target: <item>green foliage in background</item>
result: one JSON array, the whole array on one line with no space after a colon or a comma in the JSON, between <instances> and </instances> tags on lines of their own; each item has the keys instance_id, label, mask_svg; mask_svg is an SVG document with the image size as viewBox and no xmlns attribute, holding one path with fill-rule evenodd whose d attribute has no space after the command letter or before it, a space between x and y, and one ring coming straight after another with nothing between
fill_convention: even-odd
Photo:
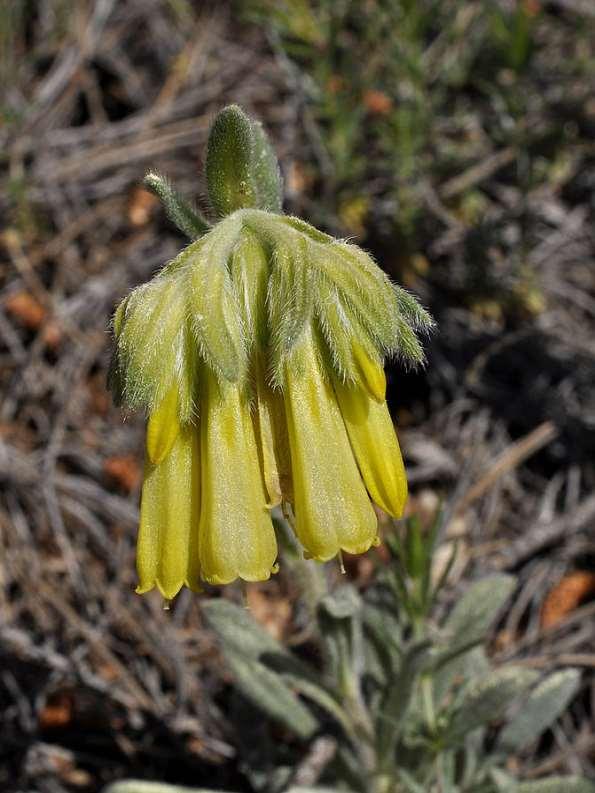
<instances>
[{"instance_id":1,"label":"green foliage in background","mask_svg":"<svg viewBox=\"0 0 595 793\"><path fill-rule=\"evenodd\" d=\"M413 251L425 240L427 208L451 224L477 225L492 203L493 193L484 191L484 181L494 173L502 173L502 183L520 191L522 200L532 188L560 178L562 165L582 135L575 121L581 118L595 59L592 48L593 22L577 13L566 18L546 12L536 0L505 3L494 0L365 0L355 3L344 0L252 0L237 3L238 14L265 30L280 62L289 72L296 90L303 95L304 119L316 164L311 178L318 179L317 208L328 223L358 234L365 232L368 218L379 231L398 232L404 245Z\"/></svg>"},{"instance_id":2,"label":"green foliage in background","mask_svg":"<svg viewBox=\"0 0 595 793\"><path fill-rule=\"evenodd\" d=\"M203 602L202 608L218 639L237 691L273 723L307 743L321 735L334 735L337 750L322 774L321 784L331 787L292 788L293 766L279 755L268 759L278 766L266 774L246 763L246 772L254 789L270 792L343 791L362 793L525 793L538 790L553 793L595 793L595 784L573 776L526 782L513 778L506 761L538 739L566 708L579 687L579 672L569 668L541 678L538 672L519 665L492 666L484 647L488 632L516 587L513 577L493 574L471 585L444 619L435 622L436 600L448 574L449 563L437 579L431 560L437 530L425 534L413 518L402 536L389 539L391 559L363 596L349 583L326 592L320 576L309 605L316 617L316 638L322 653L313 663L282 645L257 623L248 610L223 598ZM146 793L141 783L113 787L110 793ZM284 563L297 568L313 568L286 549ZM289 538L289 531L279 519L279 530ZM155 788L155 793L168 793L168 788Z\"/></svg>"}]
</instances>

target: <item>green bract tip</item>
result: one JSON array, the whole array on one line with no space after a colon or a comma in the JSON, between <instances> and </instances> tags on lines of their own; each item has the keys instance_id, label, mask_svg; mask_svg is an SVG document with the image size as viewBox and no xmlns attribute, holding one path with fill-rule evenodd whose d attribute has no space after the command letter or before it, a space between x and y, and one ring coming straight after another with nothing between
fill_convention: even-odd
<instances>
[{"instance_id":1,"label":"green bract tip","mask_svg":"<svg viewBox=\"0 0 595 793\"><path fill-rule=\"evenodd\" d=\"M208 142L206 170L209 198L213 208L219 216L225 216L240 208L256 208L280 213L282 205L282 184L278 162L262 127L258 122L252 120L235 104L223 109L216 118L211 129Z\"/></svg>"}]
</instances>

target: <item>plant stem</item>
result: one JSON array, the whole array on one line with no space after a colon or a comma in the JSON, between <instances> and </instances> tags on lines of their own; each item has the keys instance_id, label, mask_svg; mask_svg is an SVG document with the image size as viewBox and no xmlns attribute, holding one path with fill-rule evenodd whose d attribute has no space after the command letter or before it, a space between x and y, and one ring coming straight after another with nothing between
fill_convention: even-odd
<instances>
[{"instance_id":1,"label":"plant stem","mask_svg":"<svg viewBox=\"0 0 595 793\"><path fill-rule=\"evenodd\" d=\"M421 686L425 715L428 728L432 733L435 732L436 726L436 718L432 687L432 681L429 675L424 674L421 679Z\"/></svg>"}]
</instances>

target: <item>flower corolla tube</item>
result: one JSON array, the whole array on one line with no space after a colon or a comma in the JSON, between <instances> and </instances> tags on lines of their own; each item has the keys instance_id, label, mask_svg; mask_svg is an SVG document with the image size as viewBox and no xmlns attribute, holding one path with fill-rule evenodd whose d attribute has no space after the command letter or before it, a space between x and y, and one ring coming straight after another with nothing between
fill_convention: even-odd
<instances>
[{"instance_id":1,"label":"flower corolla tube","mask_svg":"<svg viewBox=\"0 0 595 793\"><path fill-rule=\"evenodd\" d=\"M328 236L298 218L240 204L198 238L148 282L134 289L118 306L113 321L115 347L110 378L116 402L147 411L146 453L137 548L138 593L157 587L166 599L173 598L183 585L198 591L201 580L213 584L266 580L277 568L277 544L270 511L279 504L291 515L296 535L307 557L325 562L343 551L358 555L378 542L377 517L372 503L396 519L402 514L407 495L407 481L395 430L385 400L386 382L382 364L387 355L413 362L420 362L424 355L416 333L429 328L432 319L409 293L393 284L367 253L354 244Z\"/></svg>"}]
</instances>

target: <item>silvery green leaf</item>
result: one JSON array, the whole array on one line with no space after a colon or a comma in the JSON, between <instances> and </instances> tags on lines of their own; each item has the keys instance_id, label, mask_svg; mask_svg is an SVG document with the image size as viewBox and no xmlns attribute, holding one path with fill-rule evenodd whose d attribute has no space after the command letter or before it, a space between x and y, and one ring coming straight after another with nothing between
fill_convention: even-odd
<instances>
[{"instance_id":1,"label":"silvery green leaf","mask_svg":"<svg viewBox=\"0 0 595 793\"><path fill-rule=\"evenodd\" d=\"M477 679L486 677L491 668L485 653L482 647L475 646L471 648L458 648L457 653L454 658L445 663L442 660L444 656L441 652L433 659L433 670L432 674L435 700L440 706L447 695L451 697L458 692L463 692L466 686Z\"/></svg>"},{"instance_id":2,"label":"silvery green leaf","mask_svg":"<svg viewBox=\"0 0 595 793\"><path fill-rule=\"evenodd\" d=\"M440 762L441 770L440 774L441 790L445 793L459 793L460 787L455 785L455 777L457 769L457 763L458 759L455 752L442 750L440 754Z\"/></svg>"},{"instance_id":3,"label":"silvery green leaf","mask_svg":"<svg viewBox=\"0 0 595 793\"><path fill-rule=\"evenodd\" d=\"M274 745L272 740L267 736L263 744L253 749L248 748L251 742L251 735L246 735L244 741L245 750L240 749L241 755L247 750L248 757L242 764L242 772L247 778L251 789L256 793L284 793L294 776L294 768L284 763L271 767L266 764L270 753Z\"/></svg>"},{"instance_id":4,"label":"silvery green leaf","mask_svg":"<svg viewBox=\"0 0 595 793\"><path fill-rule=\"evenodd\" d=\"M399 666L387 684L384 704L378 716L379 752L384 757L393 753L395 745L411 703L417 682L426 669L431 655L431 642L427 640L420 640L408 647L402 657Z\"/></svg>"},{"instance_id":5,"label":"silvery green leaf","mask_svg":"<svg viewBox=\"0 0 595 793\"><path fill-rule=\"evenodd\" d=\"M323 710L341 726L349 737L353 737L353 729L348 717L341 705L333 695L313 681L300 676L290 675L284 674L283 677L296 691L314 703Z\"/></svg>"},{"instance_id":6,"label":"silvery green leaf","mask_svg":"<svg viewBox=\"0 0 595 793\"><path fill-rule=\"evenodd\" d=\"M361 617L362 601L354 587L347 585L338 587L335 591L324 596L320 601L317 614L320 634L323 640L330 674L339 681L339 686L357 686L363 670L364 660L363 635Z\"/></svg>"},{"instance_id":7,"label":"silvery green leaf","mask_svg":"<svg viewBox=\"0 0 595 793\"><path fill-rule=\"evenodd\" d=\"M386 684L390 671L398 666L400 658L401 627L394 613L378 605L365 602L363 612L364 629L367 636L366 646L367 658L367 672L382 684Z\"/></svg>"},{"instance_id":8,"label":"silvery green leaf","mask_svg":"<svg viewBox=\"0 0 595 793\"><path fill-rule=\"evenodd\" d=\"M242 654L247 658L256 660L266 653L281 655L287 655L287 651L282 644L272 637L251 615L249 610L224 599L216 599L202 602L202 610L211 628L217 635L222 644L224 653L227 649Z\"/></svg>"},{"instance_id":9,"label":"silvery green leaf","mask_svg":"<svg viewBox=\"0 0 595 793\"><path fill-rule=\"evenodd\" d=\"M399 768L397 772L400 782L407 793L427 793L427 788L423 785L417 782L411 774L403 768Z\"/></svg>"},{"instance_id":10,"label":"silvery green leaf","mask_svg":"<svg viewBox=\"0 0 595 793\"><path fill-rule=\"evenodd\" d=\"M348 790L360 791L365 790L369 782L368 776L362 765L360 754L355 751L351 743L343 742L339 742L335 756L333 760L333 768L336 774L336 778L341 780L342 785Z\"/></svg>"},{"instance_id":11,"label":"silvery green leaf","mask_svg":"<svg viewBox=\"0 0 595 793\"><path fill-rule=\"evenodd\" d=\"M515 581L513 577L499 574L486 577L471 585L458 601L445 622L443 627L448 639L449 648L464 647L483 640L495 619L515 588Z\"/></svg>"},{"instance_id":12,"label":"silvery green leaf","mask_svg":"<svg viewBox=\"0 0 595 793\"><path fill-rule=\"evenodd\" d=\"M277 673L273 672L258 661L234 652L227 652L226 659L234 675L237 687L256 705L278 721L282 723L302 738L307 738L317 729L318 723L313 715Z\"/></svg>"},{"instance_id":13,"label":"silvery green leaf","mask_svg":"<svg viewBox=\"0 0 595 793\"><path fill-rule=\"evenodd\" d=\"M468 734L465 738L463 748L463 770L460 782L462 787L466 789L477 777L485 775L486 767L486 757L484 747L485 735L485 731L481 729ZM488 757L488 763L491 767L493 763L491 757Z\"/></svg>"},{"instance_id":14,"label":"silvery green leaf","mask_svg":"<svg viewBox=\"0 0 595 793\"><path fill-rule=\"evenodd\" d=\"M485 679L480 679L469 686L465 691L464 698L452 716L446 731L446 738L451 745L460 741L467 733L501 719L512 702L523 695L536 679L537 675L534 671L520 667L507 666L492 673Z\"/></svg>"},{"instance_id":15,"label":"silvery green leaf","mask_svg":"<svg viewBox=\"0 0 595 793\"><path fill-rule=\"evenodd\" d=\"M378 642L384 645L389 649L396 653L402 641L402 628L395 610L384 604L380 601L372 603L368 594L364 602L363 613L363 617L365 625L374 636Z\"/></svg>"},{"instance_id":16,"label":"silvery green leaf","mask_svg":"<svg viewBox=\"0 0 595 793\"><path fill-rule=\"evenodd\" d=\"M491 768L489 774L489 775L499 793L516 793L518 783L516 779L501 769L499 768Z\"/></svg>"},{"instance_id":17,"label":"silvery green leaf","mask_svg":"<svg viewBox=\"0 0 595 793\"><path fill-rule=\"evenodd\" d=\"M154 781L138 780L130 779L113 783L103 788L101 793L226 793L223 791L217 791L210 789L181 786Z\"/></svg>"},{"instance_id":18,"label":"silvery green leaf","mask_svg":"<svg viewBox=\"0 0 595 793\"><path fill-rule=\"evenodd\" d=\"M531 692L519 711L509 724L503 729L499 737L498 744L499 751L514 752L526 746L551 725L565 709L577 690L580 682L580 673L574 669L568 669L551 674Z\"/></svg>"},{"instance_id":19,"label":"silvery green leaf","mask_svg":"<svg viewBox=\"0 0 595 793\"><path fill-rule=\"evenodd\" d=\"M534 781L520 783L514 793L595 793L595 782L579 776L557 776Z\"/></svg>"},{"instance_id":20,"label":"silvery green leaf","mask_svg":"<svg viewBox=\"0 0 595 793\"><path fill-rule=\"evenodd\" d=\"M318 786L310 787L312 786L293 786L286 791L286 793L341 793L337 788L324 787Z\"/></svg>"},{"instance_id":21,"label":"silvery green leaf","mask_svg":"<svg viewBox=\"0 0 595 793\"><path fill-rule=\"evenodd\" d=\"M335 591L324 596L320 602L320 608L332 617L336 619L347 619L352 617L361 612L362 606L362 601L356 589L350 585L344 585L337 588Z\"/></svg>"}]
</instances>

